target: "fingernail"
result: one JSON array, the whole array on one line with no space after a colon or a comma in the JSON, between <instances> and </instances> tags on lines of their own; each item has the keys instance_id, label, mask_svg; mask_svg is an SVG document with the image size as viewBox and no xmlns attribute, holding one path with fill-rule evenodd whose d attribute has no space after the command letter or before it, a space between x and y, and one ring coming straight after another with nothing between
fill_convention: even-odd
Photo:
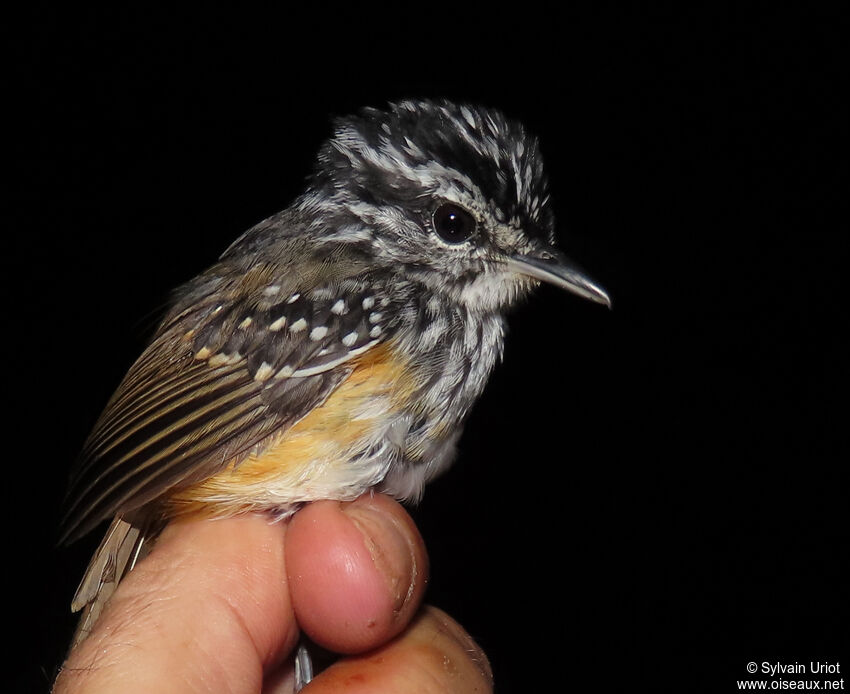
<instances>
[{"instance_id":1,"label":"fingernail","mask_svg":"<svg viewBox=\"0 0 850 694\"><path fill-rule=\"evenodd\" d=\"M365 543L376 568L385 579L392 595L394 613L398 614L413 595L419 570L413 545L408 533L393 516L369 505L369 499L358 500L347 505L343 509L363 535Z\"/></svg>"},{"instance_id":2,"label":"fingernail","mask_svg":"<svg viewBox=\"0 0 850 694\"><path fill-rule=\"evenodd\" d=\"M436 617L445 633L456 641L468 655L470 659L493 688L493 672L490 662L483 650L461 626L441 610L432 606L426 608Z\"/></svg>"}]
</instances>

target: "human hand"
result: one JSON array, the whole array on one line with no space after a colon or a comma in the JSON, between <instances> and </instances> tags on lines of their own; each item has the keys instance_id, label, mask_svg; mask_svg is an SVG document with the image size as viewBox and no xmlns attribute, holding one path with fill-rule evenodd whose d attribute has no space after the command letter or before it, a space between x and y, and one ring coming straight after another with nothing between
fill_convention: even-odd
<instances>
[{"instance_id":1,"label":"human hand","mask_svg":"<svg viewBox=\"0 0 850 694\"><path fill-rule=\"evenodd\" d=\"M492 690L490 667L484 654L456 622L433 606L419 609L427 578L427 553L413 521L400 505L384 495L365 495L350 503L323 501L309 504L286 523L270 523L266 517L249 515L221 520L173 522L163 533L152 552L121 583L88 638L72 651L55 685L54 694L114 692L273 693L290 692L294 679L289 657L302 629L320 646L347 655L319 675L303 691L310 694L337 692L486 692Z\"/></svg>"}]
</instances>

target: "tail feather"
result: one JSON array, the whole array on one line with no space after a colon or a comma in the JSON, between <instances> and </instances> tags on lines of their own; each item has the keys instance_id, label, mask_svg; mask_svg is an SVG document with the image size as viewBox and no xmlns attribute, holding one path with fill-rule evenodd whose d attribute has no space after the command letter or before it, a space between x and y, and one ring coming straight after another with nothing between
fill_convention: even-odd
<instances>
[{"instance_id":1,"label":"tail feather","mask_svg":"<svg viewBox=\"0 0 850 694\"><path fill-rule=\"evenodd\" d=\"M118 584L123 578L147 552L146 544L152 539L144 527L136 526L116 516L112 522L105 536L92 558L73 599L71 607L74 612L83 611L71 644L71 649L86 638Z\"/></svg>"}]
</instances>

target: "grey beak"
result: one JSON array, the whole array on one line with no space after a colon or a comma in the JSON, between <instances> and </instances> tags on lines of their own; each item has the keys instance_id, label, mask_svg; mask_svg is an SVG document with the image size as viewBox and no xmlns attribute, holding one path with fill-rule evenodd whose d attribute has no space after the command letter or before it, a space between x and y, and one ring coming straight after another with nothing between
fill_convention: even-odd
<instances>
[{"instance_id":1,"label":"grey beak","mask_svg":"<svg viewBox=\"0 0 850 694\"><path fill-rule=\"evenodd\" d=\"M512 256L506 259L508 267L515 272L540 280L564 289L589 300L605 305L610 309L612 305L608 294L583 271L576 265L559 252L547 247L545 253L551 257L545 259L531 256Z\"/></svg>"}]
</instances>

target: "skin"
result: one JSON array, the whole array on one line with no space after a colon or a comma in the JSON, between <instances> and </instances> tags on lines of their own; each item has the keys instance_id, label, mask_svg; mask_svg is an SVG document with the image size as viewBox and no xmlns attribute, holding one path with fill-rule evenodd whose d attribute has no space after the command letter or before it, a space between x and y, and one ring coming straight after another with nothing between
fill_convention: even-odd
<instances>
[{"instance_id":1,"label":"skin","mask_svg":"<svg viewBox=\"0 0 850 694\"><path fill-rule=\"evenodd\" d=\"M123 580L89 637L71 653L54 687L55 694L95 694L99 692L281 693L292 691L293 673L289 661L302 629L316 643L343 656L303 690L306 694L338 692L492 692L492 675L486 656L456 622L436 608L421 605L427 579L427 557L423 542L411 518L398 503L386 496L367 494L350 503L323 501L309 504L287 523L269 523L267 517L246 515L223 520L176 521L166 529L152 552Z\"/></svg>"}]
</instances>

